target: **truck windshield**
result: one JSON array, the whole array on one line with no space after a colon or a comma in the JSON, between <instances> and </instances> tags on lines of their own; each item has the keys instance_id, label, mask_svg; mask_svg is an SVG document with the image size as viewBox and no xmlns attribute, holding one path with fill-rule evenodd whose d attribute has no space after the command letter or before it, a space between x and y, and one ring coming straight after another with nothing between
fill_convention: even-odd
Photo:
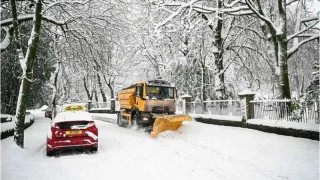
<instances>
[{"instance_id":1,"label":"truck windshield","mask_svg":"<svg viewBox=\"0 0 320 180\"><path fill-rule=\"evenodd\" d=\"M148 86L146 87L147 95L151 100L151 98L155 98L161 100L166 99L170 98L168 99L173 99L174 97L174 88L172 87L156 86Z\"/></svg>"}]
</instances>

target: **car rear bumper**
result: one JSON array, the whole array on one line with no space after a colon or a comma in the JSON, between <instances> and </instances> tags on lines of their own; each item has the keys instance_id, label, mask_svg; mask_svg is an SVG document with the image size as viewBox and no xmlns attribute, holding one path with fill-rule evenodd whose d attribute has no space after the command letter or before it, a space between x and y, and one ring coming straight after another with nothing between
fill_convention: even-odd
<instances>
[{"instance_id":1,"label":"car rear bumper","mask_svg":"<svg viewBox=\"0 0 320 180\"><path fill-rule=\"evenodd\" d=\"M48 139L47 147L47 151L58 150L62 149L77 148L81 147L86 148L93 148L98 147L98 140L94 140L93 138L87 137L74 137L72 138L66 138L52 139Z\"/></svg>"}]
</instances>

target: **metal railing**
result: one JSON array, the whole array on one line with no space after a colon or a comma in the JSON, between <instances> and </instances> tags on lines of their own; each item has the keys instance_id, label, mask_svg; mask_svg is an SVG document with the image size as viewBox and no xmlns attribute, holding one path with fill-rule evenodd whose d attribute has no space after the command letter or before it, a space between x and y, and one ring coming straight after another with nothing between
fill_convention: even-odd
<instances>
[{"instance_id":1,"label":"metal railing","mask_svg":"<svg viewBox=\"0 0 320 180\"><path fill-rule=\"evenodd\" d=\"M250 101L250 105L254 106L253 107L253 111L251 111L251 115L253 119L262 119L283 120L295 122L300 122L304 123L313 122L319 124L319 101L316 101L310 104L303 107L296 102L291 100L253 100L255 101Z\"/></svg>"},{"instance_id":2,"label":"metal railing","mask_svg":"<svg viewBox=\"0 0 320 180\"><path fill-rule=\"evenodd\" d=\"M90 110L110 110L111 108L111 101L106 101L108 102L99 102L91 103L90 106ZM120 108L119 102L117 101L115 101L115 109L117 112Z\"/></svg>"},{"instance_id":3,"label":"metal railing","mask_svg":"<svg viewBox=\"0 0 320 180\"><path fill-rule=\"evenodd\" d=\"M91 103L90 109L92 110L93 109L110 109L111 106L110 101L108 102L101 102Z\"/></svg>"},{"instance_id":4,"label":"metal railing","mask_svg":"<svg viewBox=\"0 0 320 180\"><path fill-rule=\"evenodd\" d=\"M207 114L218 115L235 116L239 116L241 115L240 108L240 100L208 100L210 101L198 102L190 102L191 106L191 111L189 112L196 114Z\"/></svg>"}]
</instances>

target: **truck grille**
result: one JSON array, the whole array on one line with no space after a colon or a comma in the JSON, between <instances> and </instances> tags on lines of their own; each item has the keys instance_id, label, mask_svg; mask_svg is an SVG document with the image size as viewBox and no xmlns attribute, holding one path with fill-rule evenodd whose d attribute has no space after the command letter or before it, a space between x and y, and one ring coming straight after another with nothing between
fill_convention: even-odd
<instances>
[{"instance_id":1,"label":"truck grille","mask_svg":"<svg viewBox=\"0 0 320 180\"><path fill-rule=\"evenodd\" d=\"M156 106L158 107L153 107L152 110L153 113L168 113L169 111L168 107L162 107Z\"/></svg>"}]
</instances>

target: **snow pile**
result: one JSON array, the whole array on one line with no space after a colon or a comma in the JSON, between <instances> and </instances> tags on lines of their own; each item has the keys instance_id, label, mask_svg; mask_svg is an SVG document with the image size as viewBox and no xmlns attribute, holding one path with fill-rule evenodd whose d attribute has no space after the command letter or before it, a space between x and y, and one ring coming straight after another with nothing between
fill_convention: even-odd
<instances>
[{"instance_id":1,"label":"snow pile","mask_svg":"<svg viewBox=\"0 0 320 180\"><path fill-rule=\"evenodd\" d=\"M1 114L1 118L4 117L11 118L11 121L3 123L1 123L1 132L9 131L14 129L15 128L15 124L17 120L15 116L13 116L5 114Z\"/></svg>"},{"instance_id":2,"label":"snow pile","mask_svg":"<svg viewBox=\"0 0 320 180\"><path fill-rule=\"evenodd\" d=\"M40 109L43 109L41 108L39 109L26 110L28 111L32 114L33 114L35 118L41 118L45 117L45 111Z\"/></svg>"},{"instance_id":3,"label":"snow pile","mask_svg":"<svg viewBox=\"0 0 320 180\"><path fill-rule=\"evenodd\" d=\"M89 113L93 116L100 117L112 119L117 119L117 114L113 114L103 113Z\"/></svg>"},{"instance_id":4,"label":"snow pile","mask_svg":"<svg viewBox=\"0 0 320 180\"><path fill-rule=\"evenodd\" d=\"M7 131L14 130L14 129L16 125L17 120L16 116L8 115L3 115L9 118L11 118L11 121L3 123L1 123L1 133ZM26 124L30 123L31 119L30 119L31 117L27 115L25 118L25 124ZM1 116L2 117L3 117L2 113Z\"/></svg>"},{"instance_id":5,"label":"snow pile","mask_svg":"<svg viewBox=\"0 0 320 180\"><path fill-rule=\"evenodd\" d=\"M289 128L301 130L307 130L317 132L319 132L319 124L313 123L308 123L294 122L282 120L282 121L277 120L273 120L267 119L269 120L263 119L251 119L246 122L250 124L262 125L272 127Z\"/></svg>"},{"instance_id":6,"label":"snow pile","mask_svg":"<svg viewBox=\"0 0 320 180\"><path fill-rule=\"evenodd\" d=\"M189 114L194 118L203 118L207 119L222 120L236 121L241 122L242 118L241 116L237 116L225 115L219 115L203 114Z\"/></svg>"},{"instance_id":7,"label":"snow pile","mask_svg":"<svg viewBox=\"0 0 320 180\"><path fill-rule=\"evenodd\" d=\"M305 130L317 132L320 132L319 127L320 129L320 125L312 121L307 123L297 122L288 121L284 120L280 120L262 119L250 119L246 121L248 122L246 123L252 124L268 126L272 127L289 128L300 130ZM242 118L241 116L234 116L220 115L200 114L192 114L190 115L194 118L203 118L208 119L219 120L236 121L241 122Z\"/></svg>"},{"instance_id":8,"label":"snow pile","mask_svg":"<svg viewBox=\"0 0 320 180\"><path fill-rule=\"evenodd\" d=\"M49 108L47 105L44 105L38 110L43 111L44 111Z\"/></svg>"}]
</instances>

